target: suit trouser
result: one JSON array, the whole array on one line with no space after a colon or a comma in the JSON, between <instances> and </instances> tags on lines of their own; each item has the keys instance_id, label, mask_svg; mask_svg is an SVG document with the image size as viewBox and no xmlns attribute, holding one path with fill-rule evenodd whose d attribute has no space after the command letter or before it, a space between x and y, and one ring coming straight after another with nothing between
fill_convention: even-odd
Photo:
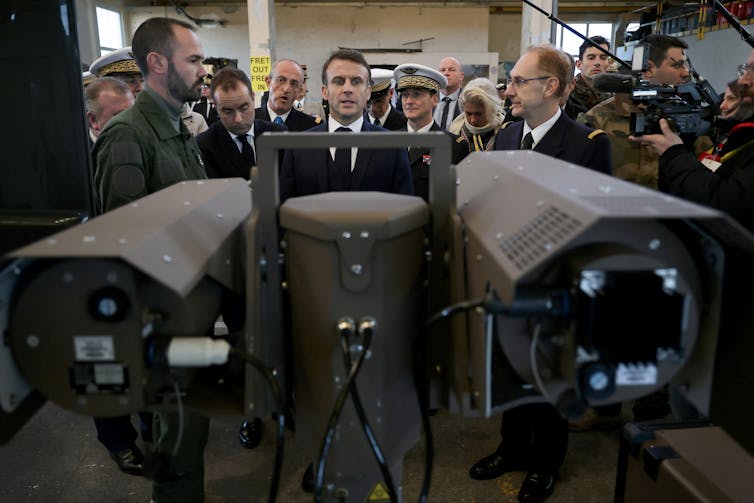
<instances>
[{"instance_id":1,"label":"suit trouser","mask_svg":"<svg viewBox=\"0 0 754 503\"><path fill-rule=\"evenodd\" d=\"M192 412L184 412L184 424L180 444L174 456L173 452L179 435L179 417L177 412L154 413L153 430L155 453L161 465L154 480L152 497L155 503L171 503L175 502L188 503L204 503L204 450L208 440L209 418Z\"/></svg>"},{"instance_id":2,"label":"suit trouser","mask_svg":"<svg viewBox=\"0 0 754 503\"><path fill-rule=\"evenodd\" d=\"M541 403L518 406L504 411L502 418L501 432L502 440L498 448L498 452L503 458L513 461L524 461L530 471L557 473L565 458L568 441L568 423L552 405Z\"/></svg>"}]
</instances>

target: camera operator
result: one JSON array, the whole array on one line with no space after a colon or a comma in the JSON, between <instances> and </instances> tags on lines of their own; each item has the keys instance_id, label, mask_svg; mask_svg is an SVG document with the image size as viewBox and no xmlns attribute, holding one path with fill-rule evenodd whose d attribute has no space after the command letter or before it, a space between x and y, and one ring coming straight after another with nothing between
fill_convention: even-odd
<instances>
[{"instance_id":1,"label":"camera operator","mask_svg":"<svg viewBox=\"0 0 754 503\"><path fill-rule=\"evenodd\" d=\"M634 141L651 146L659 156L659 187L662 191L727 212L742 225L754 233L754 123L746 122L739 123L714 155L700 162L687 149L678 135L673 132L665 119L660 119L661 134L639 136L630 138ZM752 51L746 63L738 67L740 77L738 81L743 103L752 103L754 99L754 51Z\"/></svg>"},{"instance_id":2,"label":"camera operator","mask_svg":"<svg viewBox=\"0 0 754 503\"><path fill-rule=\"evenodd\" d=\"M632 113L642 113L640 107L632 102L630 93L615 93L614 97L601 102L579 119L591 127L604 130L610 138L612 151L612 173L616 177L651 188L657 189L658 155L648 146L630 142L628 138L630 131L630 117ZM687 65L685 51L688 47L685 42L675 37L655 34L645 38L643 42L650 45L647 68L641 77L648 83L662 85L679 85L689 80L689 69Z\"/></svg>"}]
</instances>

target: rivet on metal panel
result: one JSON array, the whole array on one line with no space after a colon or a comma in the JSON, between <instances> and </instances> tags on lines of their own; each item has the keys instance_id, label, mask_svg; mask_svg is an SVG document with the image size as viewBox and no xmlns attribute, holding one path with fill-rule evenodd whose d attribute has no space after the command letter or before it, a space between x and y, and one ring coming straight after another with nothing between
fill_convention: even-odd
<instances>
[{"instance_id":1,"label":"rivet on metal panel","mask_svg":"<svg viewBox=\"0 0 754 503\"><path fill-rule=\"evenodd\" d=\"M139 203L138 202L134 202L129 205L134 208L135 208L139 207Z\"/></svg>"},{"instance_id":2,"label":"rivet on metal panel","mask_svg":"<svg viewBox=\"0 0 754 503\"><path fill-rule=\"evenodd\" d=\"M203 185L204 183L204 181L197 181L197 185Z\"/></svg>"},{"instance_id":3,"label":"rivet on metal panel","mask_svg":"<svg viewBox=\"0 0 754 503\"><path fill-rule=\"evenodd\" d=\"M118 238L117 241L119 244L123 245L127 244L127 239L122 237L120 238Z\"/></svg>"},{"instance_id":4,"label":"rivet on metal panel","mask_svg":"<svg viewBox=\"0 0 754 503\"><path fill-rule=\"evenodd\" d=\"M166 254L162 256L163 261L167 263L173 262L171 261L173 260L172 256Z\"/></svg>"},{"instance_id":5,"label":"rivet on metal panel","mask_svg":"<svg viewBox=\"0 0 754 503\"><path fill-rule=\"evenodd\" d=\"M113 283L117 282L118 278L118 274L115 271L111 271L106 274L106 281L109 283Z\"/></svg>"},{"instance_id":6,"label":"rivet on metal panel","mask_svg":"<svg viewBox=\"0 0 754 503\"><path fill-rule=\"evenodd\" d=\"M341 236L345 239L350 239L351 237L351 236L350 232L346 231L344 231Z\"/></svg>"},{"instance_id":7,"label":"rivet on metal panel","mask_svg":"<svg viewBox=\"0 0 754 503\"><path fill-rule=\"evenodd\" d=\"M493 178L494 182L495 181L499 180L499 175L494 175Z\"/></svg>"},{"instance_id":8,"label":"rivet on metal panel","mask_svg":"<svg viewBox=\"0 0 754 503\"><path fill-rule=\"evenodd\" d=\"M502 232L498 232L496 235L496 239L500 240L501 239L503 238L503 234Z\"/></svg>"},{"instance_id":9,"label":"rivet on metal panel","mask_svg":"<svg viewBox=\"0 0 754 503\"><path fill-rule=\"evenodd\" d=\"M362 239L366 239L369 238L369 232L367 231L361 231L360 236Z\"/></svg>"},{"instance_id":10,"label":"rivet on metal panel","mask_svg":"<svg viewBox=\"0 0 754 503\"><path fill-rule=\"evenodd\" d=\"M47 244L53 246L51 245L56 245L58 241L56 240L58 239L52 239L52 238L47 240Z\"/></svg>"},{"instance_id":11,"label":"rivet on metal panel","mask_svg":"<svg viewBox=\"0 0 754 503\"><path fill-rule=\"evenodd\" d=\"M360 264L352 264L350 268L352 273L356 275L361 275L363 272L363 266Z\"/></svg>"},{"instance_id":12,"label":"rivet on metal panel","mask_svg":"<svg viewBox=\"0 0 754 503\"><path fill-rule=\"evenodd\" d=\"M654 250L652 251L659 249L661 245L661 241L658 239L654 239L650 241L649 246L650 250Z\"/></svg>"},{"instance_id":13,"label":"rivet on metal panel","mask_svg":"<svg viewBox=\"0 0 754 503\"><path fill-rule=\"evenodd\" d=\"M542 200L538 201L537 200L536 206L540 208L544 206L544 201L540 201Z\"/></svg>"},{"instance_id":14,"label":"rivet on metal panel","mask_svg":"<svg viewBox=\"0 0 754 503\"><path fill-rule=\"evenodd\" d=\"M190 206L191 204L191 202L189 201L184 201L184 206Z\"/></svg>"},{"instance_id":15,"label":"rivet on metal panel","mask_svg":"<svg viewBox=\"0 0 754 503\"><path fill-rule=\"evenodd\" d=\"M223 219L224 217L225 216L221 213L219 213L216 215L218 219Z\"/></svg>"},{"instance_id":16,"label":"rivet on metal panel","mask_svg":"<svg viewBox=\"0 0 754 503\"><path fill-rule=\"evenodd\" d=\"M72 282L74 278L73 274L69 272L70 273L64 273L62 279L64 283L68 283Z\"/></svg>"},{"instance_id":17,"label":"rivet on metal panel","mask_svg":"<svg viewBox=\"0 0 754 503\"><path fill-rule=\"evenodd\" d=\"M38 337L34 334L31 334L27 336L26 341L27 345L32 348L35 348L39 346L40 341Z\"/></svg>"},{"instance_id":18,"label":"rivet on metal panel","mask_svg":"<svg viewBox=\"0 0 754 503\"><path fill-rule=\"evenodd\" d=\"M599 190L604 193L608 193L612 192L612 187L610 186L599 186Z\"/></svg>"},{"instance_id":19,"label":"rivet on metal panel","mask_svg":"<svg viewBox=\"0 0 754 503\"><path fill-rule=\"evenodd\" d=\"M96 241L96 236L92 235L85 235L87 236L83 236L82 241L85 243L92 243Z\"/></svg>"},{"instance_id":20,"label":"rivet on metal panel","mask_svg":"<svg viewBox=\"0 0 754 503\"><path fill-rule=\"evenodd\" d=\"M460 186L461 185L461 181L460 178L456 178L456 186Z\"/></svg>"}]
</instances>

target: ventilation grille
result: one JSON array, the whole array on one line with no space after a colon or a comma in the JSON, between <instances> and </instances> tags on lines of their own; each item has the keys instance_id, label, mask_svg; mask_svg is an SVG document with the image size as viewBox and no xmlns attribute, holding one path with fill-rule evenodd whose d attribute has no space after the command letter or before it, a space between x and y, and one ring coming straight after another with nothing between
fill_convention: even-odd
<instances>
[{"instance_id":1,"label":"ventilation grille","mask_svg":"<svg viewBox=\"0 0 754 503\"><path fill-rule=\"evenodd\" d=\"M525 269L573 234L582 226L581 222L554 207L549 207L532 221L500 245L501 250L508 260L520 270Z\"/></svg>"}]
</instances>

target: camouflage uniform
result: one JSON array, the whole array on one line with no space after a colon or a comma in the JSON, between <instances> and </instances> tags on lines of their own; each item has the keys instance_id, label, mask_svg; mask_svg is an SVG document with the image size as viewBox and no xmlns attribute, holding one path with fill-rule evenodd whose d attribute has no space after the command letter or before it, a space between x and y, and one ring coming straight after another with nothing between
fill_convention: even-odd
<instances>
[{"instance_id":1,"label":"camouflage uniform","mask_svg":"<svg viewBox=\"0 0 754 503\"><path fill-rule=\"evenodd\" d=\"M583 75L579 74L575 79L575 86L571 94L571 99L573 99L587 110L589 110L601 102L611 97L613 93L601 93L594 90L587 82Z\"/></svg>"},{"instance_id":2,"label":"camouflage uniform","mask_svg":"<svg viewBox=\"0 0 754 503\"><path fill-rule=\"evenodd\" d=\"M658 154L649 146L629 141L630 117L631 112L642 112L639 108L629 102L623 107L619 107L614 98L610 98L591 109L579 119L591 127L604 130L610 138L612 154L612 172L613 176L657 190L658 170Z\"/></svg>"}]
</instances>

